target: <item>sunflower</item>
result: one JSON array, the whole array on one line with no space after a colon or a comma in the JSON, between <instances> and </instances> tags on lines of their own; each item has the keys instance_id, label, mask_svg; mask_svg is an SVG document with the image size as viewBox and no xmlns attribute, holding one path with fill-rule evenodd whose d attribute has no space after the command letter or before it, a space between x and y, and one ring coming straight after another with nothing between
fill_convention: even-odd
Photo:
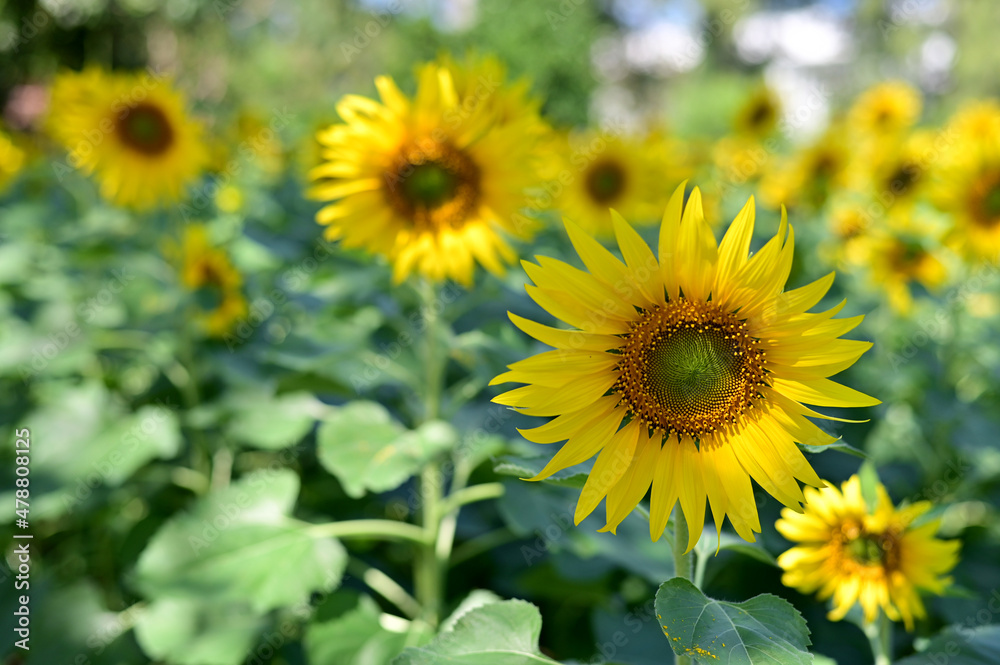
<instances>
[{"instance_id":1,"label":"sunflower","mask_svg":"<svg viewBox=\"0 0 1000 665\"><path fill-rule=\"evenodd\" d=\"M910 228L914 206L927 190L927 186L933 177L934 161L938 154L935 148L935 133L928 131L917 131L896 140L886 139L878 154L866 159L855 161L852 177L853 186L859 191L867 193L878 202L878 209L890 224L903 228Z\"/></svg>"},{"instance_id":2,"label":"sunflower","mask_svg":"<svg viewBox=\"0 0 1000 665\"><path fill-rule=\"evenodd\" d=\"M817 592L820 599L833 598L830 620L841 620L856 602L860 602L866 622L874 622L880 609L893 621L902 620L908 630L913 630L914 619L927 615L917 590L941 594L951 582L951 577L942 577L956 565L960 541L944 541L934 537L940 522L936 520L920 523L918 519L933 506L926 500L895 508L884 487L877 484L877 503L871 511L863 498L860 479L855 475L841 485L842 491L830 485L820 490L805 488L806 508L801 514L785 509L775 526L783 536L799 544L781 555L777 560L784 572L782 583L805 593Z\"/></svg>"},{"instance_id":3,"label":"sunflower","mask_svg":"<svg viewBox=\"0 0 1000 665\"><path fill-rule=\"evenodd\" d=\"M232 263L226 252L211 243L207 229L200 224L186 227L179 247L168 244L168 253L179 265L179 275L182 286L193 293L198 312L197 321L207 334L214 337L222 337L232 330L235 324L247 315L248 307L242 292L242 276Z\"/></svg>"},{"instance_id":4,"label":"sunflower","mask_svg":"<svg viewBox=\"0 0 1000 665\"><path fill-rule=\"evenodd\" d=\"M145 72L130 74L107 73L97 68L91 68L79 73L67 72L59 75L53 83L48 123L49 133L69 151L69 164L97 177L103 197L120 205L143 209L182 199L185 186L198 177L209 159L203 142L201 127L187 116L183 98L166 79L154 77Z\"/></svg>"},{"instance_id":5,"label":"sunflower","mask_svg":"<svg viewBox=\"0 0 1000 665\"><path fill-rule=\"evenodd\" d=\"M609 237L613 231L607 211L611 207L639 223L652 223L666 204L667 196L662 184L665 170L669 173L671 165L667 163L668 143L662 135L626 136L610 132L592 130L575 136L566 136L552 152L562 156L558 171L553 174L554 186L559 193L554 203L561 213L574 220L589 233ZM683 167L679 164L672 164L674 173Z\"/></svg>"},{"instance_id":6,"label":"sunflower","mask_svg":"<svg viewBox=\"0 0 1000 665\"><path fill-rule=\"evenodd\" d=\"M948 242L972 259L994 258L1000 251L1000 146L1000 121L1000 108L991 111L989 105L960 113L949 124L944 133L953 139L950 149L943 155L932 191L932 198L939 207L951 215L953 227L948 236ZM999 127L994 127L991 118ZM998 113L993 119L992 112Z\"/></svg>"},{"instance_id":7,"label":"sunflower","mask_svg":"<svg viewBox=\"0 0 1000 665\"><path fill-rule=\"evenodd\" d=\"M945 266L935 251L928 248L922 239L912 234L886 233L871 237L867 263L870 267L872 280L885 293L892 308L898 313L908 313L912 305L912 287L918 284L929 290L934 290L939 287L946 281L947 273Z\"/></svg>"},{"instance_id":8,"label":"sunflower","mask_svg":"<svg viewBox=\"0 0 1000 665\"><path fill-rule=\"evenodd\" d=\"M887 137L911 127L919 117L922 107L922 100L919 92L908 83L900 81L888 81L876 85L861 94L855 101L848 113L848 121L851 127L864 138L877 139Z\"/></svg>"},{"instance_id":9,"label":"sunflower","mask_svg":"<svg viewBox=\"0 0 1000 665\"><path fill-rule=\"evenodd\" d=\"M747 99L737 112L734 124L734 128L737 134L760 138L766 137L776 129L780 118L781 109L778 97L772 90L766 87L760 87Z\"/></svg>"},{"instance_id":10,"label":"sunflower","mask_svg":"<svg viewBox=\"0 0 1000 665\"><path fill-rule=\"evenodd\" d=\"M13 178L21 171L26 161L26 156L25 151L18 147L9 135L0 129L0 191L2 191Z\"/></svg>"},{"instance_id":11,"label":"sunflower","mask_svg":"<svg viewBox=\"0 0 1000 665\"><path fill-rule=\"evenodd\" d=\"M318 133L325 161L311 171L311 197L331 203L320 210L316 221L327 226L326 239L340 239L345 247L361 247L386 256L393 264L393 279L398 283L415 271L437 282L448 277L470 286L476 261L497 275L517 257L502 234L526 238L535 230L533 222L519 212L527 204L526 189L536 183L533 125L518 121L517 109L509 109L504 118L490 100L496 95L505 98L503 82L479 89L463 83L463 95L457 86L453 67L431 63L419 69L416 96L409 100L388 76L375 79L381 102L349 94L336 107L343 122Z\"/></svg>"},{"instance_id":12,"label":"sunflower","mask_svg":"<svg viewBox=\"0 0 1000 665\"><path fill-rule=\"evenodd\" d=\"M762 197L768 205L775 206L782 204L790 206L804 205L814 209L821 209L832 194L847 186L850 172L851 156L850 149L843 139L843 127L835 125L814 142L800 151L781 167L767 172L761 182Z\"/></svg>"},{"instance_id":13,"label":"sunflower","mask_svg":"<svg viewBox=\"0 0 1000 665\"><path fill-rule=\"evenodd\" d=\"M534 480L597 456L575 510L578 524L606 497L607 529L613 532L651 487L650 537L659 539L677 500L690 526L689 550L697 541L704 526L706 496L718 530L727 514L737 533L749 542L760 529L750 478L786 505L797 509L804 498L796 479L818 486L823 485L795 443L826 445L834 440L806 418L819 415L801 403L840 407L876 405L879 401L825 378L852 365L872 344L838 338L859 324L862 318L832 319L844 303L822 313L806 313L831 287L833 274L794 291L782 292L793 260L793 233L783 216L778 234L751 258L747 258L754 225L754 203L749 200L718 246L702 213L701 192L695 188L685 206L683 184L669 201L660 229L659 260L622 216L611 212L624 263L569 220L566 229L588 272L547 257L522 264L535 285L525 287L535 302L573 328L560 330L511 314L515 326L555 349L516 363L491 383L528 383L493 399L530 416L557 416L547 424L521 432L530 441L542 443L566 442Z\"/></svg>"}]
</instances>

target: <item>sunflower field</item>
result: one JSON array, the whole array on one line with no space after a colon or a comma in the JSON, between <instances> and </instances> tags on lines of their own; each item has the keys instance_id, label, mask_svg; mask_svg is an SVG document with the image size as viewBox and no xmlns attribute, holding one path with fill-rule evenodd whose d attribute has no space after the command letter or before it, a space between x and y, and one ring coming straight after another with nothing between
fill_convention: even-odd
<instances>
[{"instance_id":1,"label":"sunflower field","mask_svg":"<svg viewBox=\"0 0 1000 665\"><path fill-rule=\"evenodd\" d=\"M1000 2L978 0L0 0L0 531L0 665L644 665L710 663L733 665L1000 665L1000 65Z\"/></svg>"}]
</instances>

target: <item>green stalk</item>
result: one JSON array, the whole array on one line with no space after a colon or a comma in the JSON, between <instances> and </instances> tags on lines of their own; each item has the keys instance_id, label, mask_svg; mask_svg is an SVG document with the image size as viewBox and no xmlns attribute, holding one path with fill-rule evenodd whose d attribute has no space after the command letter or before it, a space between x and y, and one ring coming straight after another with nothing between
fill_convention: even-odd
<instances>
[{"instance_id":1,"label":"green stalk","mask_svg":"<svg viewBox=\"0 0 1000 665\"><path fill-rule=\"evenodd\" d=\"M689 536L689 531L687 522L679 502L674 509L673 555L675 570L675 576L690 580L692 576L692 566L693 552L685 553ZM693 661L689 656L675 655L675 665L693 665Z\"/></svg>"},{"instance_id":2,"label":"green stalk","mask_svg":"<svg viewBox=\"0 0 1000 665\"><path fill-rule=\"evenodd\" d=\"M873 654L875 665L891 665L892 623L884 612L880 612L879 617L876 621L865 625L865 633L869 640Z\"/></svg>"},{"instance_id":3,"label":"green stalk","mask_svg":"<svg viewBox=\"0 0 1000 665\"><path fill-rule=\"evenodd\" d=\"M444 593L444 567L436 547L444 514L442 502L444 478L439 461L435 460L427 464L420 475L420 496L423 502L422 513L422 525L427 540L416 557L414 574L416 598L424 610L423 620L433 628L437 627L440 618ZM424 365L426 385L422 422L434 420L440 416L442 390L446 360L439 348L438 341L440 321L434 306L437 294L433 286L426 281L421 284L420 292L425 320L424 335Z\"/></svg>"}]
</instances>

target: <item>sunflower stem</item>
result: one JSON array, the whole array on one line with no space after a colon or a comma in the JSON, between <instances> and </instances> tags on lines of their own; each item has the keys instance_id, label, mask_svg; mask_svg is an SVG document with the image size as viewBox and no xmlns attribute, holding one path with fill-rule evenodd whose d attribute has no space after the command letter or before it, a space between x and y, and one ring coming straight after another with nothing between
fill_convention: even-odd
<instances>
[{"instance_id":1,"label":"sunflower stem","mask_svg":"<svg viewBox=\"0 0 1000 665\"><path fill-rule=\"evenodd\" d=\"M891 665L892 623L884 612L880 612L877 620L865 626L865 631L870 643L874 658L874 665Z\"/></svg>"},{"instance_id":2,"label":"sunflower stem","mask_svg":"<svg viewBox=\"0 0 1000 665\"><path fill-rule=\"evenodd\" d=\"M420 477L420 496L423 502L422 511L422 526L427 540L415 559L414 577L416 597L423 610L423 619L431 628L436 628L440 618L445 585L444 576L451 548L438 547L442 521L446 516L443 487L445 482L440 461L434 460L425 465ZM420 422L426 422L440 418L441 398L446 359L439 346L439 328L440 322L436 305L437 293L431 282L425 281L420 286L422 313L425 323L423 361L426 391L423 396L423 413Z\"/></svg>"},{"instance_id":3,"label":"sunflower stem","mask_svg":"<svg viewBox=\"0 0 1000 665\"><path fill-rule=\"evenodd\" d=\"M680 505L676 504L674 511L673 556L675 571L675 576L691 580L692 576L692 564L693 552L686 552L687 543L689 538L689 531L687 522ZM694 661L689 656L675 655L675 665L692 665Z\"/></svg>"}]
</instances>

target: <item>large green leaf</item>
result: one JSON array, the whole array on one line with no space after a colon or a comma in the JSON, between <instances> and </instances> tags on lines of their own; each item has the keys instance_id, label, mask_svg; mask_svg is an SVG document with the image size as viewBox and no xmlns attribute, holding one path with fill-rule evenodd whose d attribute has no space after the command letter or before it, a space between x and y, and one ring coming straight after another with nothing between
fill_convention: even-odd
<instances>
[{"instance_id":1,"label":"large green leaf","mask_svg":"<svg viewBox=\"0 0 1000 665\"><path fill-rule=\"evenodd\" d=\"M723 662L732 665L795 665L812 663L812 657L807 651L810 633L800 614L786 601L770 594L760 595L741 603L729 603L708 598L689 581L682 578L675 578L662 584L656 594L655 607L660 624L675 654L691 656L698 662Z\"/></svg>"},{"instance_id":2,"label":"large green leaf","mask_svg":"<svg viewBox=\"0 0 1000 665\"><path fill-rule=\"evenodd\" d=\"M136 572L136 583L145 594L153 598L192 597L210 597L215 600L237 603L244 602L259 612L304 601L315 591L328 591L339 583L346 561L346 553L337 540L315 537L306 526L284 519L299 484L296 476L289 471L257 473L223 492L205 499L191 512L172 518L161 528L141 555Z\"/></svg>"},{"instance_id":3,"label":"large green leaf","mask_svg":"<svg viewBox=\"0 0 1000 665\"><path fill-rule=\"evenodd\" d=\"M336 476L349 496L359 499L367 491L378 493L395 489L417 472L432 457L453 447L457 440L456 432L449 424L438 421L425 423L415 430L408 430L394 420L385 408L374 402L354 402L343 407L326 417L318 432L318 458L325 468Z\"/></svg>"},{"instance_id":4,"label":"large green leaf","mask_svg":"<svg viewBox=\"0 0 1000 665\"><path fill-rule=\"evenodd\" d=\"M425 646L408 648L393 661L393 665L525 665L551 664L556 662L542 655L538 647L538 640L541 628L541 616L535 605L519 600L509 600L490 604L470 610L459 618L452 629L442 632Z\"/></svg>"},{"instance_id":5,"label":"large green leaf","mask_svg":"<svg viewBox=\"0 0 1000 665\"><path fill-rule=\"evenodd\" d=\"M304 637L304 644L310 665L324 665L332 663L339 665L387 665L402 649L406 640L406 633L395 633L385 629L379 621L380 611L376 603L366 596L358 597L355 607L328 621L311 623Z\"/></svg>"},{"instance_id":6,"label":"large green leaf","mask_svg":"<svg viewBox=\"0 0 1000 665\"><path fill-rule=\"evenodd\" d=\"M145 653L150 657L177 665L237 665L245 660L254 643L254 638L263 624L262 619L245 606L214 603L205 599L185 598L166 598L149 603L142 612L135 626L136 638Z\"/></svg>"},{"instance_id":7,"label":"large green leaf","mask_svg":"<svg viewBox=\"0 0 1000 665\"><path fill-rule=\"evenodd\" d=\"M257 448L275 450L290 446L301 440L311 429L317 418L327 407L310 394L302 392L274 396L263 394L241 394L232 400L232 415L228 427L229 435L235 440Z\"/></svg>"},{"instance_id":8,"label":"large green leaf","mask_svg":"<svg viewBox=\"0 0 1000 665\"><path fill-rule=\"evenodd\" d=\"M931 640L925 649L919 654L896 661L896 665L1000 665L1000 625L988 625L971 628L957 625L948 628Z\"/></svg>"}]
</instances>

